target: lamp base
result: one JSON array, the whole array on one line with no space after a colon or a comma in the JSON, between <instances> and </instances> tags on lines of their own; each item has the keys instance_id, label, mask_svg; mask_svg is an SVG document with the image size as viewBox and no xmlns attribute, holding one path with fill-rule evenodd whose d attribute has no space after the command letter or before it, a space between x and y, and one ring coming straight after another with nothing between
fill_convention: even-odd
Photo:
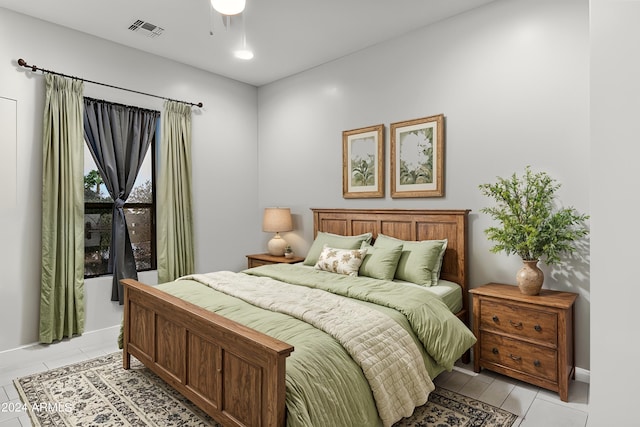
<instances>
[{"instance_id":1,"label":"lamp base","mask_svg":"<svg viewBox=\"0 0 640 427\"><path fill-rule=\"evenodd\" d=\"M280 234L276 234L268 243L268 253L273 256L284 256L284 251L288 243L278 235Z\"/></svg>"}]
</instances>

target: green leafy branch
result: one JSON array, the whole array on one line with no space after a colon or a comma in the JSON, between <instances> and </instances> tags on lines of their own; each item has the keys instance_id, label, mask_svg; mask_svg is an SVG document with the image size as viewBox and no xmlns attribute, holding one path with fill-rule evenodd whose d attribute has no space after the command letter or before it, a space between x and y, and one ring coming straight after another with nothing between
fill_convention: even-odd
<instances>
[{"instance_id":1,"label":"green leafy branch","mask_svg":"<svg viewBox=\"0 0 640 427\"><path fill-rule=\"evenodd\" d=\"M490 250L495 253L502 252L518 255L524 260L541 260L543 256L546 264L559 264L563 255L575 252L574 242L589 233L584 223L589 217L579 213L573 207L554 210L555 193L561 186L545 172L533 173L528 165L522 178L514 174L509 178L499 178L496 183L479 185L482 194L495 200L496 206L480 209L502 225L486 228L485 233L488 238L496 243Z\"/></svg>"}]
</instances>

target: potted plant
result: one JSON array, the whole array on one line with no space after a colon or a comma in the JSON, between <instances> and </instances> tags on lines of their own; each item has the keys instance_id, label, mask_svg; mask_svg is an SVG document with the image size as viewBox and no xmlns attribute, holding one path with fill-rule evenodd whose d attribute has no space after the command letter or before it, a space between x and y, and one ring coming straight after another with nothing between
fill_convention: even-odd
<instances>
[{"instance_id":1,"label":"potted plant","mask_svg":"<svg viewBox=\"0 0 640 427\"><path fill-rule=\"evenodd\" d=\"M286 258L292 258L293 256L293 251L290 245L285 246L284 255Z\"/></svg>"},{"instance_id":2,"label":"potted plant","mask_svg":"<svg viewBox=\"0 0 640 427\"><path fill-rule=\"evenodd\" d=\"M561 186L545 172L534 173L528 165L520 178L515 173L509 178L498 178L497 183L483 184L479 186L482 194L495 200L496 206L483 208L481 212L488 214L501 225L486 228L485 233L489 239L496 242L491 251L495 253L502 251L520 256L524 263L516 278L522 294L537 295L540 291L544 278L543 272L537 266L538 262L542 261L549 265L560 264L562 255L574 253L576 249L574 242L589 233L583 222L589 217L579 213L573 208L555 208L555 193Z\"/></svg>"}]
</instances>

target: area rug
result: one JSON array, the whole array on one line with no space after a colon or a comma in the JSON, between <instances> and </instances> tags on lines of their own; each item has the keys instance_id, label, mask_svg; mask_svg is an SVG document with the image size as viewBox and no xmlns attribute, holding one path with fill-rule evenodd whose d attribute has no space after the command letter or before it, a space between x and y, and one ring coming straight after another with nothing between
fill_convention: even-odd
<instances>
[{"instance_id":1,"label":"area rug","mask_svg":"<svg viewBox=\"0 0 640 427\"><path fill-rule=\"evenodd\" d=\"M29 412L32 422L36 426L156 426L160 427L197 426L219 426L212 419L171 388L163 381L134 358L131 359L131 370L122 369L122 354L117 352L106 356L16 379L14 383L21 397L23 409ZM427 426L510 427L517 419L516 415L460 394L437 387L430 395L427 404L416 409L412 417L399 422L394 426Z\"/></svg>"}]
</instances>

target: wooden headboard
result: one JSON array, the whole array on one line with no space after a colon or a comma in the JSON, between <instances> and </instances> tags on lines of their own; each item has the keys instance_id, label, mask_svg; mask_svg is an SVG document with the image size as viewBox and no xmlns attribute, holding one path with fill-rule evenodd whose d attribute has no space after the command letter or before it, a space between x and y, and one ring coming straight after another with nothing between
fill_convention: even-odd
<instances>
[{"instance_id":1,"label":"wooden headboard","mask_svg":"<svg viewBox=\"0 0 640 427\"><path fill-rule=\"evenodd\" d=\"M444 239L448 240L447 248L444 257L441 273L441 278L457 283L463 288L463 310L457 315L467 324L468 293L467 272L467 226L469 210L412 210L390 209L326 209L312 208L314 219L314 239L319 231L342 235L355 235L372 232L374 240L379 233L400 239L414 241Z\"/></svg>"}]
</instances>

